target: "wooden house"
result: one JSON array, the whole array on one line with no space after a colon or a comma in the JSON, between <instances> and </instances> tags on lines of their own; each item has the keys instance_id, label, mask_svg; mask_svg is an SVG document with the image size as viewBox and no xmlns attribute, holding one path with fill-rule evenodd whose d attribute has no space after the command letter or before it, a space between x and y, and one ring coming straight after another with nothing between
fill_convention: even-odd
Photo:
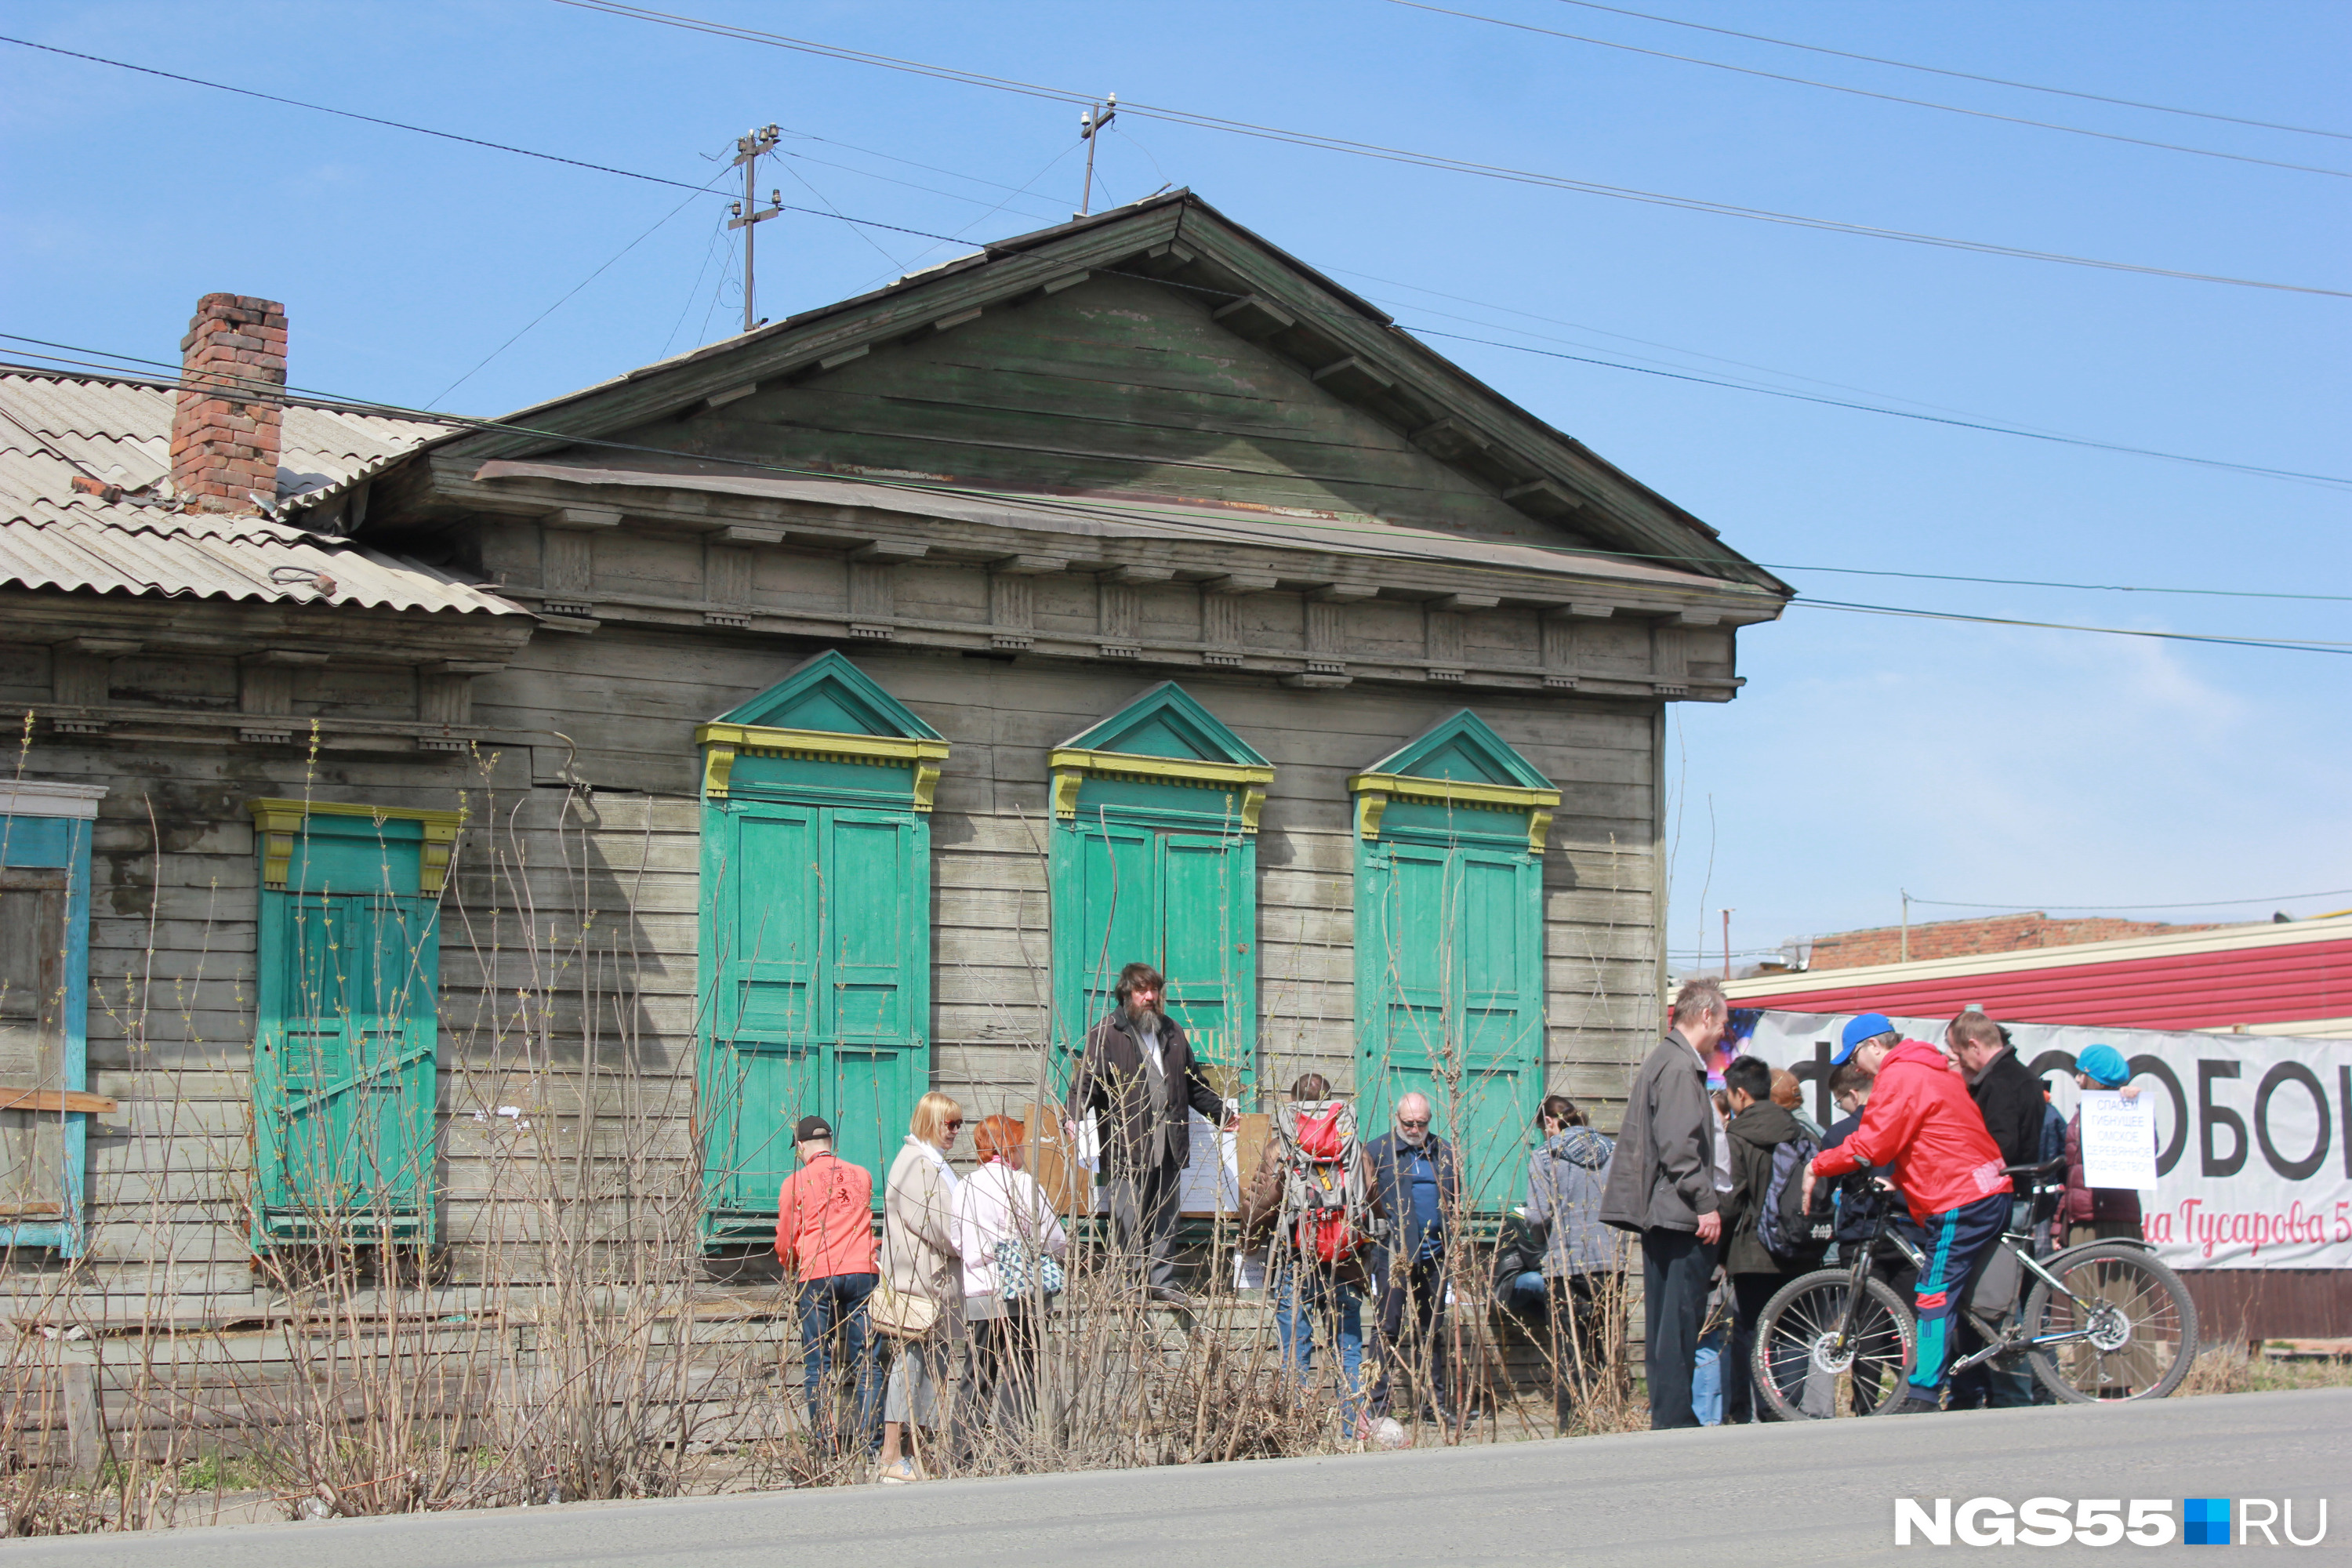
<instances>
[{"instance_id":1,"label":"wooden house","mask_svg":"<svg viewBox=\"0 0 2352 1568\"><path fill-rule=\"evenodd\" d=\"M4 1063L18 1248L89 1256L199 1310L250 1289L255 1249L325 1234L432 1239L478 1275L505 1234L481 1218L499 1163L536 1124L573 1129L564 1157L612 1172L592 1195L625 1231L654 1186L684 1193L700 1247L753 1247L771 1227L794 1117L824 1113L861 1163L887 1160L928 1086L982 1113L1047 1100L1122 963L1151 961L1230 1095L1254 1107L1312 1068L1359 1097L1372 1126L1405 1088L1431 1091L1489 1210L1515 1194L1543 1092L1595 1102L1603 1124L1660 1022L1664 704L1734 696L1736 629L1777 616L1790 591L1683 510L1434 353L1346 289L1181 191L1014 239L493 422L426 426L286 398L277 308L214 296L192 333L168 492L155 452L173 412L167 389L26 372L0 380L16 491L0 525L0 695L29 717L6 853L8 916L75 937L2 945L40 1047ZM76 397L119 405L115 430L68 428ZM168 1257L155 1240L107 1242L141 1215L169 1220ZM91 459L106 445L150 455L118 476ZM223 333L258 344L242 359L201 358ZM78 532L96 565L62 563Z\"/></svg>"}]
</instances>

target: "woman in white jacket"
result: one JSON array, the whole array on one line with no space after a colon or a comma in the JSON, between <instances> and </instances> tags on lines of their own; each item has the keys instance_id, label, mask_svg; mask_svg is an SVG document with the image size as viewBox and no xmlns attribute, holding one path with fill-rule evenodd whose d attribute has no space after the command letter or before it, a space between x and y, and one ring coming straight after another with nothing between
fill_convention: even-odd
<instances>
[{"instance_id":1,"label":"woman in white jacket","mask_svg":"<svg viewBox=\"0 0 2352 1568\"><path fill-rule=\"evenodd\" d=\"M952 1200L962 1275L963 1316L973 1331L971 1408L975 1421L1001 1421L1015 1441L1028 1433L1035 1409L1044 1315L1049 1301L1045 1287L1045 1259L1066 1257L1066 1236L1041 1186L1023 1168L1025 1126L1011 1117L995 1114L980 1121L973 1131L980 1168L959 1184Z\"/></svg>"}]
</instances>

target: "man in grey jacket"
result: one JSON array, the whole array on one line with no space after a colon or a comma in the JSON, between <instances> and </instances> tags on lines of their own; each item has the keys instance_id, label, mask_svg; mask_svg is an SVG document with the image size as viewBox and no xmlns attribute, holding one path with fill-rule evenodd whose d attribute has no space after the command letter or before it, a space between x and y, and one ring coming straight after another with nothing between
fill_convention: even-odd
<instances>
[{"instance_id":1,"label":"man in grey jacket","mask_svg":"<svg viewBox=\"0 0 2352 1568\"><path fill-rule=\"evenodd\" d=\"M1603 1222L1641 1235L1645 1275L1645 1364L1653 1429L1699 1426L1691 1398L1700 1331L1722 1228L1714 1176L1717 1131L1707 1088L1705 1056L1719 1043L1727 1022L1728 1005L1717 980L1695 979L1684 984L1670 1011L1669 1031L1641 1065L1633 1081L1601 1210Z\"/></svg>"}]
</instances>

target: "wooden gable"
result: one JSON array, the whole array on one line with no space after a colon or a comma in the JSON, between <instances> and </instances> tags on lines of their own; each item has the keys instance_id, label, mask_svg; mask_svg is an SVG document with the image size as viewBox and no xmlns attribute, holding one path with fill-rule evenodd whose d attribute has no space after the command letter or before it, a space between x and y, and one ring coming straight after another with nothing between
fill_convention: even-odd
<instances>
[{"instance_id":1,"label":"wooden gable","mask_svg":"<svg viewBox=\"0 0 2352 1568\"><path fill-rule=\"evenodd\" d=\"M1346 376L1322 376L1238 331L1225 295L1120 273L1097 271L1072 287L940 323L828 368L691 414L621 432L616 440L713 458L741 458L811 472L1035 494L1041 492L1279 510L1310 545L1346 552L1356 536L1349 521L1370 518L1471 537L1573 549L1594 542L1575 529L1528 514L1464 468L1443 459L1339 391Z\"/></svg>"}]
</instances>

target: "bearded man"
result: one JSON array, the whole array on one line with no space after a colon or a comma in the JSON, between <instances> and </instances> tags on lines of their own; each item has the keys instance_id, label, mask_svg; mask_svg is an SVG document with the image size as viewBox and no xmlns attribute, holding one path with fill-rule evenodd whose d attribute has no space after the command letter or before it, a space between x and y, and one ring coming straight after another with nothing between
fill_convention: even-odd
<instances>
[{"instance_id":1,"label":"bearded man","mask_svg":"<svg viewBox=\"0 0 2352 1568\"><path fill-rule=\"evenodd\" d=\"M1205 1081L1182 1026L1162 1011L1166 980L1148 963L1129 963L1120 972L1114 1011L1090 1029L1066 1101L1068 1131L1075 1140L1077 1121L1096 1114L1114 1240L1121 1258L1136 1265L1150 1300L1181 1307L1196 1304L1174 1281L1173 1243L1181 1180L1192 1151L1187 1112L1197 1110L1214 1125L1236 1126L1221 1096Z\"/></svg>"}]
</instances>

